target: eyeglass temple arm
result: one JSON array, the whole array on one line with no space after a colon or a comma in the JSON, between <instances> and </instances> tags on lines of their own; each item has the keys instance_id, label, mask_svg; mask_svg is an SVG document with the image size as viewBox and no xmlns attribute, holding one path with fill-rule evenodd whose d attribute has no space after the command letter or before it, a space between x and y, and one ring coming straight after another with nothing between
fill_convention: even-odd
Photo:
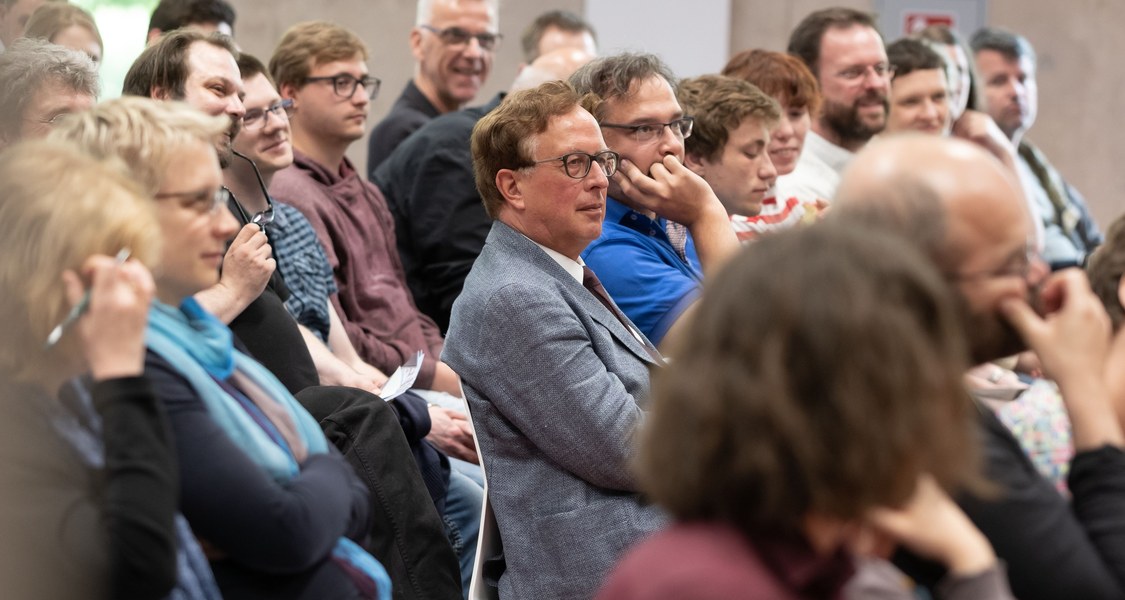
<instances>
[{"instance_id":1,"label":"eyeglass temple arm","mask_svg":"<svg viewBox=\"0 0 1125 600\"><path fill-rule=\"evenodd\" d=\"M273 209L273 203L259 169L253 160L244 154L232 148L233 155L249 163L254 173L264 198L267 205L267 210ZM234 203L238 204L245 217L245 212L236 198Z\"/></svg>"}]
</instances>

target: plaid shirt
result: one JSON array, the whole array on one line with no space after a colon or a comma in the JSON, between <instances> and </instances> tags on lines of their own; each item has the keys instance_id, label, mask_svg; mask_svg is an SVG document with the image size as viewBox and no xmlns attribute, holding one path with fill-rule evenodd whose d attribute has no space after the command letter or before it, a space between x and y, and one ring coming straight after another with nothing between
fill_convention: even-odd
<instances>
[{"instance_id":1,"label":"plaid shirt","mask_svg":"<svg viewBox=\"0 0 1125 600\"><path fill-rule=\"evenodd\" d=\"M273 247L278 267L290 291L290 297L284 302L287 309L299 323L309 329L323 341L327 339L330 324L328 302L330 295L336 293L337 289L329 262L310 223L296 208L276 201L274 221L266 226L266 232Z\"/></svg>"}]
</instances>

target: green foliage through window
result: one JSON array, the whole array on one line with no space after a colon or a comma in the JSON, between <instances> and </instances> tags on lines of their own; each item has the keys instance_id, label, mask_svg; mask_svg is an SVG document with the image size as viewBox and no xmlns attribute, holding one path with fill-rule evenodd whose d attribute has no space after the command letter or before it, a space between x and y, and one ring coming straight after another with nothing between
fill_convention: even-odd
<instances>
[{"instance_id":1,"label":"green foliage through window","mask_svg":"<svg viewBox=\"0 0 1125 600\"><path fill-rule=\"evenodd\" d=\"M138 7L143 8L150 12L157 5L157 0L71 0L73 4L80 6L92 12L99 8L108 6L121 8Z\"/></svg>"}]
</instances>

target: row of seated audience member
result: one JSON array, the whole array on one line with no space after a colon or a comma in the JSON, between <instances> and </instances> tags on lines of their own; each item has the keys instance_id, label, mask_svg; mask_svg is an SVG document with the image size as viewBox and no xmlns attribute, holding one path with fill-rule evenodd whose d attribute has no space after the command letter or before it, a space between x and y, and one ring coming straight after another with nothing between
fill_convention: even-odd
<instances>
[{"instance_id":1,"label":"row of seated audience member","mask_svg":"<svg viewBox=\"0 0 1125 600\"><path fill-rule=\"evenodd\" d=\"M479 107L465 109L488 76L499 38L496 3L488 0L422 0L410 42L419 67L387 118L373 129L366 178L345 155L367 133L366 115L381 83L369 73L367 47L352 31L327 22L299 23L284 34L267 65L232 45L233 10L222 1L164 0L153 14L150 44L127 74L123 99L96 104L101 43L92 19L63 3L22 0L0 5L0 33L26 11L29 40L2 36L0 154L3 315L16 325L0 352L0 379L12 434L3 438L3 578L15 597L232 598L467 598L471 583L503 598L660 598L913 597L905 577L941 598L1116 598L1125 595L1119 508L1123 495L1120 342L1110 333L1121 317L1122 225L1112 226L1106 247L1081 197L1023 136L1035 118L1034 51L1022 36L986 28L965 45L949 30L932 29L885 47L870 15L842 7L813 12L794 29L787 53L749 49L716 74L679 81L659 56L629 53L597 58L593 30L573 14L551 11L527 28L524 64L508 90ZM489 465L488 497L505 552L489 556L486 580L472 582L485 489L480 459ZM423 351L413 389L387 403L378 397L392 372ZM42 343L69 312L76 316L57 345ZM1092 255L1090 281L1075 268Z\"/></svg>"}]
</instances>

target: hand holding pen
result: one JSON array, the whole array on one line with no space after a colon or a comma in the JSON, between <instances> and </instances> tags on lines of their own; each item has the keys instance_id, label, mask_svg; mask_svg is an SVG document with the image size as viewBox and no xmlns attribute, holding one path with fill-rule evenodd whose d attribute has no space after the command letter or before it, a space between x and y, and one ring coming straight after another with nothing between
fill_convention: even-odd
<instances>
[{"instance_id":1,"label":"hand holding pen","mask_svg":"<svg viewBox=\"0 0 1125 600\"><path fill-rule=\"evenodd\" d=\"M144 337L149 311L155 288L151 273L139 261L127 261L128 251L124 250L114 258L102 255L90 256L82 266L80 275L72 271L63 272L67 296L73 307L61 326L66 331L68 321L79 337L86 366L96 379L140 375L143 371L145 349ZM84 280L90 282L87 289L83 284Z\"/></svg>"}]
</instances>

